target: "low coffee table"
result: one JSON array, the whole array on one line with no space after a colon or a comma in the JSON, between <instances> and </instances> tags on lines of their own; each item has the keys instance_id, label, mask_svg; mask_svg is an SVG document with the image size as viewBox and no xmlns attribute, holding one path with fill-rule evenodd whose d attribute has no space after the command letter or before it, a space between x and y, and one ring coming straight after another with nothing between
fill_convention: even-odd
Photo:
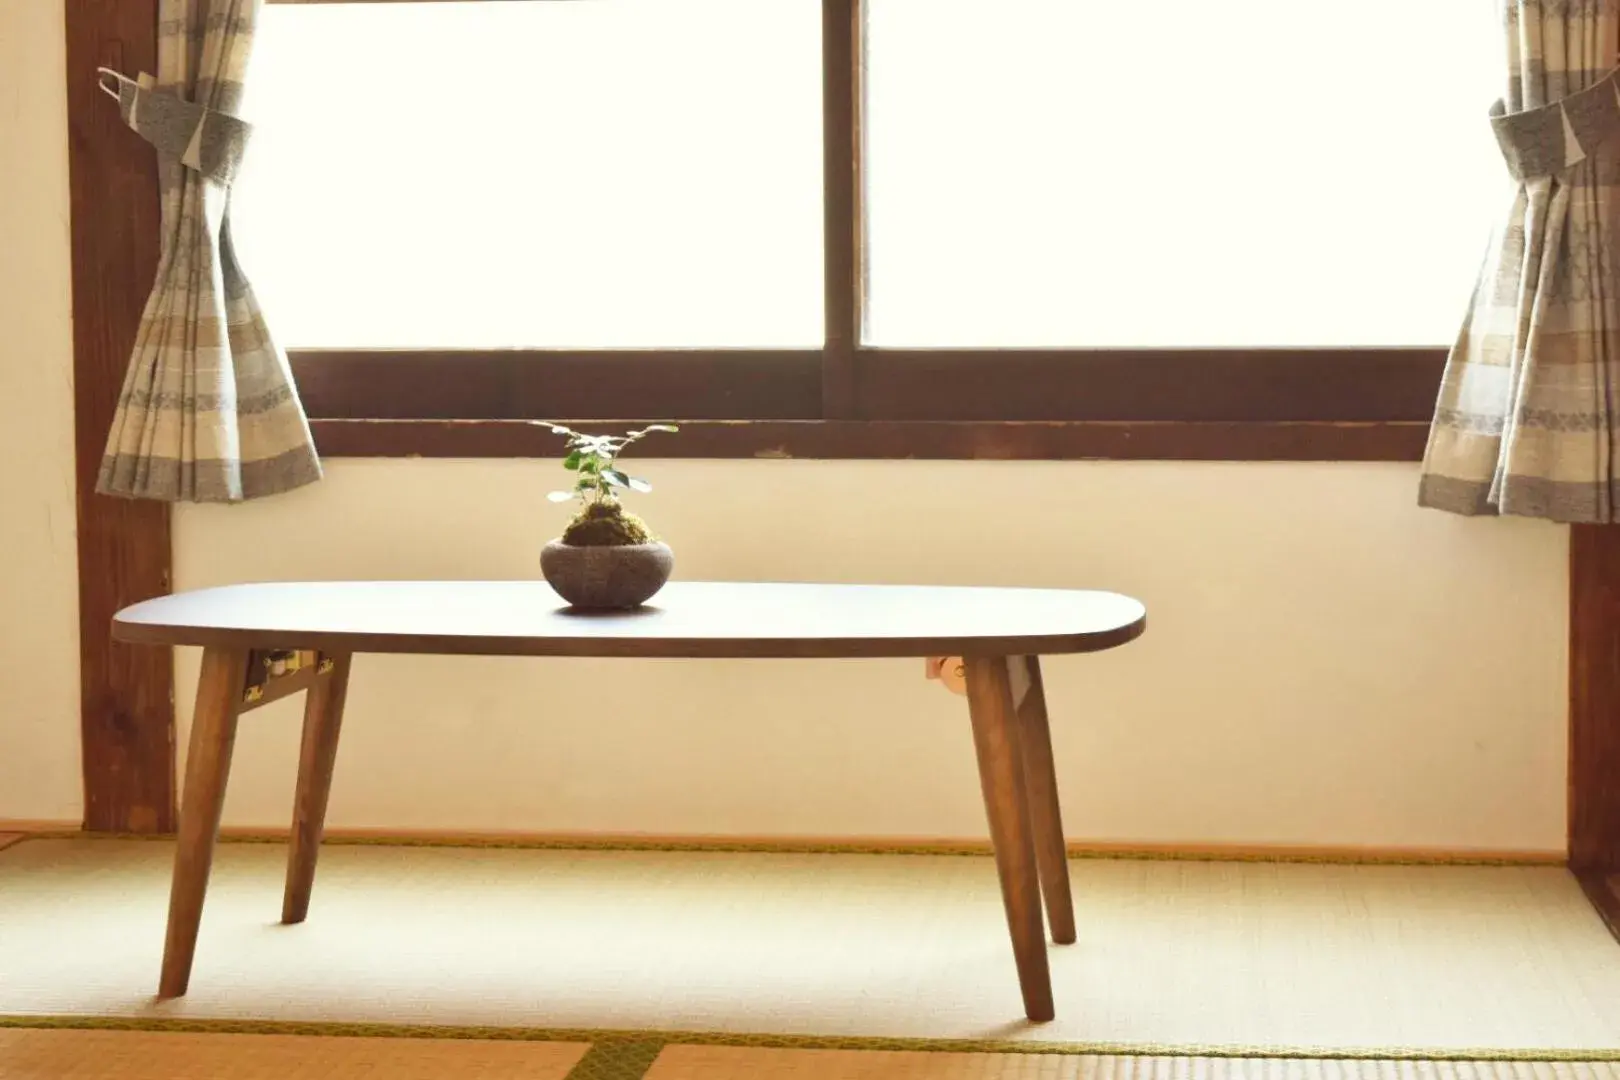
<instances>
[{"instance_id":1,"label":"low coffee table","mask_svg":"<svg viewBox=\"0 0 1620 1080\"><path fill-rule=\"evenodd\" d=\"M240 713L297 689L307 691L282 921L297 923L307 916L352 657L355 653L692 658L813 658L962 656L981 783L1025 1010L1031 1021L1051 1020L1054 1009L1043 931L1042 894L1054 942L1075 941L1074 917L1039 656L1104 650L1131 641L1145 630L1145 608L1136 600L1106 592L996 588L678 582L670 584L643 610L605 614L575 613L540 581L249 583L182 593L133 605L114 616L113 635L118 641L205 648L190 738L159 993L166 998L186 993ZM244 701L253 650L319 650L321 660L251 701Z\"/></svg>"}]
</instances>

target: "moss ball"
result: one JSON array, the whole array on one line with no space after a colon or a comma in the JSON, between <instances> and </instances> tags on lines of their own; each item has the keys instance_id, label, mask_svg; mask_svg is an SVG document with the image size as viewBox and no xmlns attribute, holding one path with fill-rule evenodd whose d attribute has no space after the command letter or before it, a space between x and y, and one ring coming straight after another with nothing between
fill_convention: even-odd
<instances>
[{"instance_id":1,"label":"moss ball","mask_svg":"<svg viewBox=\"0 0 1620 1080\"><path fill-rule=\"evenodd\" d=\"M646 544L656 539L646 525L638 516L625 510L617 501L603 500L586 504L573 519L562 534L562 542L574 546L620 546Z\"/></svg>"}]
</instances>

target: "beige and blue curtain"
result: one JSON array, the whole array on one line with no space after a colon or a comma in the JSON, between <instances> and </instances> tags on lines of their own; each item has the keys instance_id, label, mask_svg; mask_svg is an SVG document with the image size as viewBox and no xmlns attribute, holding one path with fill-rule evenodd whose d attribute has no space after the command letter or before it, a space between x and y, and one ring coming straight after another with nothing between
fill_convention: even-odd
<instances>
[{"instance_id":1,"label":"beige and blue curtain","mask_svg":"<svg viewBox=\"0 0 1620 1080\"><path fill-rule=\"evenodd\" d=\"M1423 505L1464 514L1517 514L1571 522L1617 521L1617 431L1620 427L1620 149L1620 88L1615 71L1620 44L1620 0L1498 0L1507 41L1507 93L1492 109L1491 122L1518 194L1496 231L1460 335L1447 364L1423 468L1419 499Z\"/></svg>"},{"instance_id":2,"label":"beige and blue curtain","mask_svg":"<svg viewBox=\"0 0 1620 1080\"><path fill-rule=\"evenodd\" d=\"M234 253L229 226L230 192L250 131L238 113L261 0L160 0L157 73L134 79L103 69L102 87L117 97L124 120L157 150L161 181L161 256L99 472L98 492L168 501L237 501L289 490L321 478L321 469L284 352L277 347Z\"/></svg>"}]
</instances>

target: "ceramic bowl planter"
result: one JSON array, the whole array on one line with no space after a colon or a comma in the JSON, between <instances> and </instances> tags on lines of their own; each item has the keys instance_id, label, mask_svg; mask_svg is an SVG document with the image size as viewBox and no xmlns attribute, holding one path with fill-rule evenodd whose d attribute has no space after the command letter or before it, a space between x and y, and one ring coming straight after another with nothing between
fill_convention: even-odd
<instances>
[{"instance_id":1,"label":"ceramic bowl planter","mask_svg":"<svg viewBox=\"0 0 1620 1080\"><path fill-rule=\"evenodd\" d=\"M625 509L620 498L625 492L650 492L651 485L618 469L617 457L626 447L655 432L675 432L672 425L654 425L622 435L590 435L547 423L552 432L565 437L567 452L562 464L572 475L572 487L549 494L552 502L577 502L578 510L561 536L546 544L541 554L542 573L555 592L576 608L584 610L621 610L638 607L656 594L669 579L674 562L672 549L657 539L639 517Z\"/></svg>"},{"instance_id":2,"label":"ceramic bowl planter","mask_svg":"<svg viewBox=\"0 0 1620 1080\"><path fill-rule=\"evenodd\" d=\"M565 600L575 607L588 610L610 610L634 608L644 603L657 593L669 579L675 561L671 548L663 542L610 546L581 546L569 544L558 538L546 544L541 553L541 568L546 581Z\"/></svg>"}]
</instances>

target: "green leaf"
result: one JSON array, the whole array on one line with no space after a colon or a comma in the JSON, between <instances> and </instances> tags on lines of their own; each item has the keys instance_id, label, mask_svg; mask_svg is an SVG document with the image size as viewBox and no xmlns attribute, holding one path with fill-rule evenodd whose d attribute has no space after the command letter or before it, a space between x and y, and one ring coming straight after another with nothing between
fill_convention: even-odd
<instances>
[{"instance_id":1,"label":"green leaf","mask_svg":"<svg viewBox=\"0 0 1620 1080\"><path fill-rule=\"evenodd\" d=\"M581 451L575 450L569 453L563 461L563 467L568 470L573 471L579 469L582 456Z\"/></svg>"},{"instance_id":2,"label":"green leaf","mask_svg":"<svg viewBox=\"0 0 1620 1080\"><path fill-rule=\"evenodd\" d=\"M644 493L652 491L652 485L643 479L635 477L625 477L626 481L629 487L633 490Z\"/></svg>"},{"instance_id":3,"label":"green leaf","mask_svg":"<svg viewBox=\"0 0 1620 1080\"><path fill-rule=\"evenodd\" d=\"M552 491L547 495L548 501L555 503L560 503L570 501L575 498L575 492L571 491Z\"/></svg>"},{"instance_id":4,"label":"green leaf","mask_svg":"<svg viewBox=\"0 0 1620 1080\"><path fill-rule=\"evenodd\" d=\"M628 477L623 473L617 470L609 470L603 472L603 478L609 485L627 488L632 486Z\"/></svg>"}]
</instances>

